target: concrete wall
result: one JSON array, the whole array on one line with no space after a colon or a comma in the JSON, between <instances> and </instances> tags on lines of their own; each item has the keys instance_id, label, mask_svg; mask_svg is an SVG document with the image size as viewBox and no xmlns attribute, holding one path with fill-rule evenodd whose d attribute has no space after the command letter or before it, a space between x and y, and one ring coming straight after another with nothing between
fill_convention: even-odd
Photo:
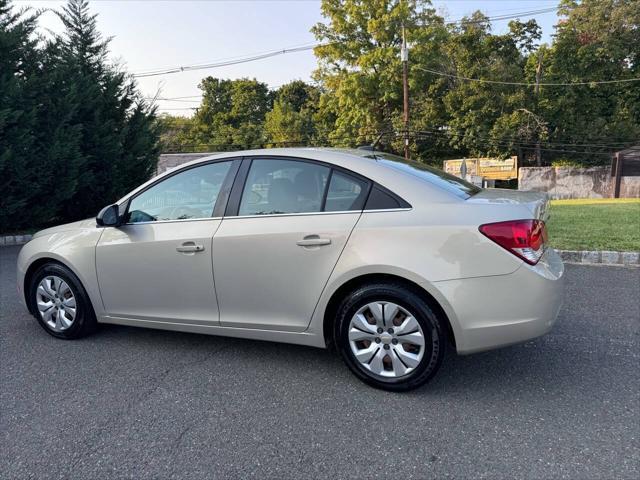
<instances>
[{"instance_id":1,"label":"concrete wall","mask_svg":"<svg viewBox=\"0 0 640 480\"><path fill-rule=\"evenodd\" d=\"M609 166L581 168L573 167L524 167L519 169L519 189L547 192L552 199L591 198L608 198L613 197L615 180L611 175L611 170ZM621 177L620 198L640 198L640 177L636 176Z\"/></svg>"},{"instance_id":2,"label":"concrete wall","mask_svg":"<svg viewBox=\"0 0 640 480\"><path fill-rule=\"evenodd\" d=\"M187 162L200 158L212 155L217 152L209 152L207 153L195 153L173 154L161 154L158 161L157 167L156 174L164 173L168 169L174 168Z\"/></svg>"}]
</instances>

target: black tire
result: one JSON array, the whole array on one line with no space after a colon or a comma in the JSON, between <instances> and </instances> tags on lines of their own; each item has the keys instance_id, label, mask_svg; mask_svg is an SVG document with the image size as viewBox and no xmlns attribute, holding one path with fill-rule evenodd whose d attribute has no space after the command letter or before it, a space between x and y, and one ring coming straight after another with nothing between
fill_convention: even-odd
<instances>
[{"instance_id":1,"label":"black tire","mask_svg":"<svg viewBox=\"0 0 640 480\"><path fill-rule=\"evenodd\" d=\"M390 391L406 391L414 389L428 382L435 374L441 366L445 352L447 330L444 325L444 319L440 319L423 299L415 292L401 284L390 284L378 283L361 286L347 295L338 308L336 320L334 326L334 341L338 351L346 364L359 379L371 386ZM420 363L407 374L393 378L377 375L359 362L356 358L351 348L349 338L349 332L351 320L360 309L371 302L391 302L405 309L412 314L419 324L424 337L424 351Z\"/></svg>"},{"instance_id":2,"label":"black tire","mask_svg":"<svg viewBox=\"0 0 640 480\"><path fill-rule=\"evenodd\" d=\"M41 266L34 274L30 280L27 299L29 304L30 310L38 322L45 331L56 338L65 339L77 339L88 335L94 332L97 328L97 323L95 314L91 303L86 291L80 281L74 273L66 267L61 264L52 262ZM41 281L48 276L56 276L64 280L71 290L75 298L76 306L75 317L71 325L65 330L61 331L57 331L52 328L44 321L39 312L37 302L37 288Z\"/></svg>"}]
</instances>

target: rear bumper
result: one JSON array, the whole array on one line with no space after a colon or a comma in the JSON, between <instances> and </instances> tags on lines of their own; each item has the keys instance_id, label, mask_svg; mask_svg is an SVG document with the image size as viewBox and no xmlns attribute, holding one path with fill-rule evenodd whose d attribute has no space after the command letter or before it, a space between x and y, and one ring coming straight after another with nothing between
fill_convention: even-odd
<instances>
[{"instance_id":1,"label":"rear bumper","mask_svg":"<svg viewBox=\"0 0 640 480\"><path fill-rule=\"evenodd\" d=\"M544 335L552 328L562 303L564 291L564 266L558 254L552 249L548 249L536 266L524 264L512 274L437 282L434 285L450 306L450 318L455 337L457 351L462 355L501 347L522 342Z\"/></svg>"}]
</instances>

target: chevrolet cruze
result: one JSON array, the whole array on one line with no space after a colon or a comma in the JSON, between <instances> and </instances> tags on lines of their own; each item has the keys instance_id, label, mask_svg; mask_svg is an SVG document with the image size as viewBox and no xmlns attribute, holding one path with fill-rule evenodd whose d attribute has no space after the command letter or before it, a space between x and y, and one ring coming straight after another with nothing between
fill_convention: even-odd
<instances>
[{"instance_id":1,"label":"chevrolet cruze","mask_svg":"<svg viewBox=\"0 0 640 480\"><path fill-rule=\"evenodd\" d=\"M334 347L357 377L375 387L398 391L412 389L428 381L440 367L448 343L462 355L525 341L546 333L555 322L563 292L563 264L554 250L546 246L547 201L544 194L496 189L482 189L443 172L392 155L368 150L306 149L271 149L220 154L196 160L152 179L91 219L43 230L21 249L18 261L18 289L29 311L50 335L71 340L93 332L99 323L107 323L292 343L318 347Z\"/></svg>"}]
</instances>

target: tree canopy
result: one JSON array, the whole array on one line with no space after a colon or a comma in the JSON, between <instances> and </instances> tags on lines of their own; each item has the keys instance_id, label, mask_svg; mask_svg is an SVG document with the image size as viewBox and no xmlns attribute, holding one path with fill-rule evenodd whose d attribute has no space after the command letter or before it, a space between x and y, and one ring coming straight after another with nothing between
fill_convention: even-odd
<instances>
[{"instance_id":1,"label":"tree canopy","mask_svg":"<svg viewBox=\"0 0 640 480\"><path fill-rule=\"evenodd\" d=\"M611 152L639 141L640 135L640 83L598 83L639 77L640 4L633 0L560 0L559 9L560 19L550 44L541 44L541 29L535 20L512 19L507 33L494 34L490 18L479 11L459 21L448 23L434 11L429 0L323 0L320 5L324 20L311 28L319 43L315 50L318 63L311 85L297 80L269 93L265 85L260 95L251 94L255 80L226 81L207 78L202 82L203 101L194 118L181 131L190 133L171 136L172 147L188 149L191 141L211 150L240 146L319 145L352 146L371 142L382 133L382 147L398 152L402 150L403 122L402 66L399 54L404 29L409 46L410 123L411 154L420 160L434 162L445 158L486 155L501 156L519 155L521 164L547 164L560 160L583 164L608 163ZM236 127L242 101L212 117L209 89L218 82L229 82L253 100L251 119Z\"/></svg>"},{"instance_id":2,"label":"tree canopy","mask_svg":"<svg viewBox=\"0 0 640 480\"><path fill-rule=\"evenodd\" d=\"M587 165L609 163L612 153L640 141L640 82L625 81L640 78L640 3L636 0L560 0L558 23L549 43L541 43L541 30L535 20L513 19L505 33L494 33L490 18L479 11L453 23L437 14L429 0L321 0L322 21L311 29L318 42L314 50L318 63L310 84L298 79L273 89L256 78L222 79L209 76L200 81L202 100L192 117L156 116L156 107L142 98L131 75L109 61L109 42L100 32L86 0L70 0L58 14L65 28L60 36L42 35L37 23L40 12L12 6L8 0L0 0L0 176L3 190L0 230L30 227L90 216L153 174L159 151L220 151L279 146L358 146L379 139L383 149L401 153L404 134L409 136L412 157L437 164L449 157L518 155L520 165L547 165L557 162ZM404 35L408 44L409 122L406 131L403 121L402 61L399 54Z\"/></svg>"},{"instance_id":3,"label":"tree canopy","mask_svg":"<svg viewBox=\"0 0 640 480\"><path fill-rule=\"evenodd\" d=\"M39 13L28 9L15 9L5 0L0 0L0 150L0 177L2 181L2 207L0 211L0 231L38 226L95 215L97 211L148 178L154 172L159 150L155 108L147 104L137 92L135 84L129 75L107 62L108 42L99 34L95 15L90 14L87 0L71 0L58 14L64 26L64 33L47 40L37 34L37 20Z\"/></svg>"}]
</instances>

